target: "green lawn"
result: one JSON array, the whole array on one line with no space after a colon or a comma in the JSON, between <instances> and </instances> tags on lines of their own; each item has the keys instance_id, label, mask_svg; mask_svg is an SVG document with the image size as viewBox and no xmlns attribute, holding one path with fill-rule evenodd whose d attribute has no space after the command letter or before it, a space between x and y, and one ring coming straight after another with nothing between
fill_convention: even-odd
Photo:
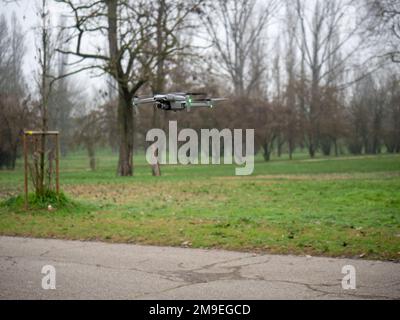
<instances>
[{"instance_id":1,"label":"green lawn","mask_svg":"<svg viewBox=\"0 0 400 320\"><path fill-rule=\"evenodd\" d=\"M61 160L61 181L64 192L78 203L77 207L49 212L45 210L24 210L0 206L0 234L71 239L97 240L149 244L260 251L274 253L285 253L358 257L400 260L400 156L391 155L308 159L305 155L297 154L294 161L275 159L267 164L257 157L254 175L247 177L234 177L234 165L208 166L163 166L163 177L151 177L149 167L142 156L135 156L135 176L122 178L115 175L116 156L104 151L99 154L99 169L95 172L88 171L88 162L84 153L76 153ZM0 198L4 199L22 191L23 175L20 162L16 171L0 171Z\"/></svg>"}]
</instances>

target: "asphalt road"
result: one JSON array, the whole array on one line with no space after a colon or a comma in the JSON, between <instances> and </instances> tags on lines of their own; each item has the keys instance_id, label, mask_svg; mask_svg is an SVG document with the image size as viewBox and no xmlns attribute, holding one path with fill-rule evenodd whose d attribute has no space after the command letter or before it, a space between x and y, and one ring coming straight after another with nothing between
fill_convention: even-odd
<instances>
[{"instance_id":1,"label":"asphalt road","mask_svg":"<svg viewBox=\"0 0 400 320\"><path fill-rule=\"evenodd\" d=\"M7 237L0 237L0 299L400 299L400 264L388 262L329 258L255 254L224 251L117 244ZM56 290L46 290L42 289L42 268L46 265L53 265L56 271ZM356 273L356 289L343 290L342 285L342 268L345 264L354 266Z\"/></svg>"}]
</instances>

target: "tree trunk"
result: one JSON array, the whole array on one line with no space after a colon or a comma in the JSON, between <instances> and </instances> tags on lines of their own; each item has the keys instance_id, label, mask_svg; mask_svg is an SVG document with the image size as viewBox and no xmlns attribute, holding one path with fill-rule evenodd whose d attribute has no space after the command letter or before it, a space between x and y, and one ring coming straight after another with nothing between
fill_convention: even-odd
<instances>
[{"instance_id":1,"label":"tree trunk","mask_svg":"<svg viewBox=\"0 0 400 320\"><path fill-rule=\"evenodd\" d=\"M132 96L129 91L127 83L123 84L122 80L124 76L121 65L121 58L119 55L117 25L117 1L113 0L107 0L106 4L108 8L107 12L108 28L108 40L110 55L110 63L111 73L118 83L118 127L120 143L119 148L119 156L117 172L118 176L133 176L133 138L134 131L133 112L133 108L131 104Z\"/></svg>"},{"instance_id":2,"label":"tree trunk","mask_svg":"<svg viewBox=\"0 0 400 320\"><path fill-rule=\"evenodd\" d=\"M292 140L290 140L289 139L288 144L289 160L292 160L293 158L294 144Z\"/></svg>"},{"instance_id":3,"label":"tree trunk","mask_svg":"<svg viewBox=\"0 0 400 320\"><path fill-rule=\"evenodd\" d=\"M157 161L156 163L151 165L152 175L155 176L161 176L161 172L160 163ZM153 128L157 128L159 123L158 115L158 111L156 107L154 107L153 110L153 115L152 122ZM158 159L158 150L154 151L154 156Z\"/></svg>"},{"instance_id":4,"label":"tree trunk","mask_svg":"<svg viewBox=\"0 0 400 320\"><path fill-rule=\"evenodd\" d=\"M164 57L161 55L164 50L165 41L163 20L164 20L166 12L166 0L162 0L158 2L159 7L158 8L156 27L157 55L157 60L156 77L154 81L153 94L158 94L163 92L164 88L165 79L164 64ZM159 111L154 107L153 112L152 125L154 129L160 127ZM154 176L161 176L161 171L160 164L157 159L157 162L151 166L152 174ZM154 151L154 155L158 160L158 151Z\"/></svg>"},{"instance_id":5,"label":"tree trunk","mask_svg":"<svg viewBox=\"0 0 400 320\"><path fill-rule=\"evenodd\" d=\"M270 156L271 152L268 142L266 142L263 147L264 151L264 152L263 156L265 161L270 161Z\"/></svg>"},{"instance_id":6,"label":"tree trunk","mask_svg":"<svg viewBox=\"0 0 400 320\"><path fill-rule=\"evenodd\" d=\"M152 173L153 176L161 176L161 171L159 162L157 160L157 163L153 165L151 165ZM155 155L156 157L158 156L156 155Z\"/></svg>"},{"instance_id":7,"label":"tree trunk","mask_svg":"<svg viewBox=\"0 0 400 320\"><path fill-rule=\"evenodd\" d=\"M87 147L88 154L89 158L89 162L90 168L93 172L94 171L96 170L95 150L94 144L93 142L89 142L86 147Z\"/></svg>"},{"instance_id":8,"label":"tree trunk","mask_svg":"<svg viewBox=\"0 0 400 320\"><path fill-rule=\"evenodd\" d=\"M338 146L337 139L334 139L334 146L335 156L338 157L339 155L339 151Z\"/></svg>"},{"instance_id":9,"label":"tree trunk","mask_svg":"<svg viewBox=\"0 0 400 320\"><path fill-rule=\"evenodd\" d=\"M315 148L314 143L315 142L311 141L309 143L308 149L310 157L313 158L315 157Z\"/></svg>"},{"instance_id":10,"label":"tree trunk","mask_svg":"<svg viewBox=\"0 0 400 320\"><path fill-rule=\"evenodd\" d=\"M284 142L284 141L279 134L278 138L277 147L277 156L280 158L282 154L282 150Z\"/></svg>"},{"instance_id":11,"label":"tree trunk","mask_svg":"<svg viewBox=\"0 0 400 320\"><path fill-rule=\"evenodd\" d=\"M155 176L161 176L161 174L160 165L158 161L157 160L156 164L151 165L152 171L152 175ZM153 153L155 158L158 159L158 149L156 150L154 150Z\"/></svg>"},{"instance_id":12,"label":"tree trunk","mask_svg":"<svg viewBox=\"0 0 400 320\"><path fill-rule=\"evenodd\" d=\"M322 152L325 156L330 156L331 152L331 141L329 137L322 137L320 140L320 145Z\"/></svg>"},{"instance_id":13,"label":"tree trunk","mask_svg":"<svg viewBox=\"0 0 400 320\"><path fill-rule=\"evenodd\" d=\"M133 174L133 109L130 104L130 100L129 93L124 90L120 88L119 92L118 101L118 116L119 132L120 140L119 153L119 157L117 173L120 176L132 176Z\"/></svg>"}]
</instances>

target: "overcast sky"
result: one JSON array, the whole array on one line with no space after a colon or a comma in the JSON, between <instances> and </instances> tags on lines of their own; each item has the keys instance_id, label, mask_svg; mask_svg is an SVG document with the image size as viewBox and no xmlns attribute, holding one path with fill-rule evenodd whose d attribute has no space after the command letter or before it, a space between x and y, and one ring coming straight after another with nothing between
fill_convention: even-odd
<instances>
[{"instance_id":1,"label":"overcast sky","mask_svg":"<svg viewBox=\"0 0 400 320\"><path fill-rule=\"evenodd\" d=\"M39 22L39 18L37 15L37 5L42 1L36 0L18 0L7 3L2 0L0 0L0 14L4 14L9 22L13 11L15 12L19 21L22 26L26 39L26 46L27 50L24 63L24 71L31 88L34 88L33 82L33 78L38 65L35 57L36 53L35 38L35 27ZM99 103L99 98L98 90L105 87L105 79L101 78L92 78L89 73L81 73L70 78L70 81L79 87L89 105L93 107ZM272 37L268 39L269 42L268 47L270 50L264 59L268 59L270 64L276 53L275 36L279 37L283 34L278 24L276 23L269 26L269 33ZM61 12L65 12L65 7L52 1L48 1L49 8L53 25L57 25ZM355 12L347 17L349 26L357 22L354 18ZM344 48L352 46L352 42L348 42ZM284 17L283 15L274 20L276 22ZM94 38L93 41L97 42L99 38ZM309 6L312 0L306 2ZM360 54L366 53L361 51Z\"/></svg>"},{"instance_id":2,"label":"overcast sky","mask_svg":"<svg viewBox=\"0 0 400 320\"><path fill-rule=\"evenodd\" d=\"M19 0L9 3L5 3L0 0L0 14L4 14L9 22L14 11L23 29L23 34L25 35L26 53L24 61L24 70L27 80L30 82L29 87L33 88L32 82L38 66L35 56L36 56L35 35L35 28L39 24L39 19L37 15L37 5L38 1L30 0ZM83 92L85 97L88 97L91 101L95 98L98 91L105 83L99 78L94 78L92 79L88 73L82 73L78 75L70 78ZM49 8L51 15L52 24L56 25L59 19L62 7L61 5L57 4L53 1L49 1Z\"/></svg>"}]
</instances>

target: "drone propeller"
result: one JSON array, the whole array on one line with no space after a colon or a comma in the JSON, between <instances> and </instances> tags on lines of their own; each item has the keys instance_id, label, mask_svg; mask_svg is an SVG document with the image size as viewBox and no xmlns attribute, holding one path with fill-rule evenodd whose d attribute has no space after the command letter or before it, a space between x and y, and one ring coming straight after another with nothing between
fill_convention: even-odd
<instances>
[{"instance_id":1,"label":"drone propeller","mask_svg":"<svg viewBox=\"0 0 400 320\"><path fill-rule=\"evenodd\" d=\"M197 102L203 102L201 101L212 102L225 101L228 99L224 98L204 98L200 99L195 99L192 101Z\"/></svg>"},{"instance_id":2,"label":"drone propeller","mask_svg":"<svg viewBox=\"0 0 400 320\"><path fill-rule=\"evenodd\" d=\"M208 94L200 92L195 93L197 92L190 92L186 93L186 95L195 96L204 96Z\"/></svg>"},{"instance_id":3,"label":"drone propeller","mask_svg":"<svg viewBox=\"0 0 400 320\"><path fill-rule=\"evenodd\" d=\"M174 95L185 96L204 96L208 95L206 93L198 92L172 92L174 93L170 93Z\"/></svg>"}]
</instances>

